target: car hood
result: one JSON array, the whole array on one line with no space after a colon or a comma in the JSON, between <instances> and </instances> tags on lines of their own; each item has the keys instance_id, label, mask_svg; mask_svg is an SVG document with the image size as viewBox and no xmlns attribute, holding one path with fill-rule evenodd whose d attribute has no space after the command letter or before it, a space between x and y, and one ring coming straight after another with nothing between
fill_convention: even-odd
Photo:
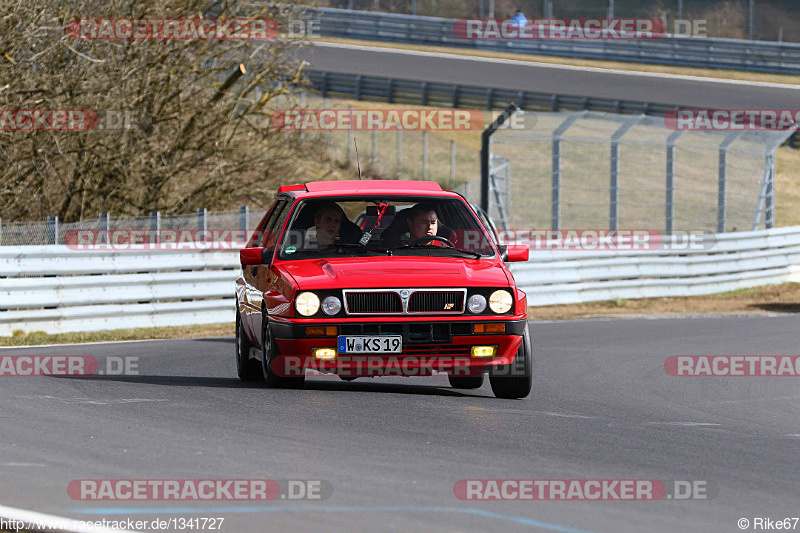
<instances>
[{"instance_id":1,"label":"car hood","mask_svg":"<svg viewBox=\"0 0 800 533\"><path fill-rule=\"evenodd\" d=\"M379 257L311 259L288 262L281 265L294 279L300 289L357 288L389 288L493 286L509 286L509 281L501 261L489 259L477 260L441 257L395 257L383 259Z\"/></svg>"}]
</instances>

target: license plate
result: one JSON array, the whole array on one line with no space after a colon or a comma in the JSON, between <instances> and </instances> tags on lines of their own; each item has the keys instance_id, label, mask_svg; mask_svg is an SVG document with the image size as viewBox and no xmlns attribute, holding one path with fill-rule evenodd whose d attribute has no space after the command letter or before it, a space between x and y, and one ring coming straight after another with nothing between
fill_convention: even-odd
<instances>
[{"instance_id":1,"label":"license plate","mask_svg":"<svg viewBox=\"0 0 800 533\"><path fill-rule=\"evenodd\" d=\"M341 354L357 354L402 353L402 336L338 336L338 352Z\"/></svg>"}]
</instances>

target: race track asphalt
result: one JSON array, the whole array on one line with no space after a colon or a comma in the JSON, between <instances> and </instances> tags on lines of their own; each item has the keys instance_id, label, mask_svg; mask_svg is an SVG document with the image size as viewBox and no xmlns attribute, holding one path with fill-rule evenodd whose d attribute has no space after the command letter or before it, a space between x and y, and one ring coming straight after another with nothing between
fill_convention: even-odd
<instances>
[{"instance_id":1,"label":"race track asphalt","mask_svg":"<svg viewBox=\"0 0 800 533\"><path fill-rule=\"evenodd\" d=\"M800 98L800 85L783 85L688 77L603 69L595 69L511 60L486 59L443 53L430 53L370 46L317 43L299 52L299 58L309 62L309 68L321 71L388 77L400 79L513 90L523 90L553 94L658 103L693 108L730 109L795 109Z\"/></svg>"},{"instance_id":2,"label":"race track asphalt","mask_svg":"<svg viewBox=\"0 0 800 533\"><path fill-rule=\"evenodd\" d=\"M800 398L797 378L672 377L663 370L669 355L798 355L797 315L770 317L599 320L531 323L535 356L534 392L524 400L494 399L488 384L476 391L451 390L445 377L360 379L349 383L326 377L310 378L304 390L274 390L240 382L235 375L233 339L224 338L2 349L0 356L76 354L96 357L102 370L110 358L135 357L139 375L82 378L0 377L0 504L77 518L225 517L221 531L583 531L606 532L738 531L739 518L799 516ZM326 480L334 488L331 497L320 501L218 502L85 501L71 499L66 490L70 481L81 479L196 479L200 478ZM712 499L643 501L461 501L452 492L458 479L639 479L707 481L719 491Z\"/></svg>"}]
</instances>

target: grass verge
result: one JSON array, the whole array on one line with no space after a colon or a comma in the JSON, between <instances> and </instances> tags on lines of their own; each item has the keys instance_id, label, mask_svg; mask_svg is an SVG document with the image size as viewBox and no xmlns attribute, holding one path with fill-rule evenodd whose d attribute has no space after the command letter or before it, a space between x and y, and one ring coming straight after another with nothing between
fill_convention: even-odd
<instances>
[{"instance_id":1,"label":"grass verge","mask_svg":"<svg viewBox=\"0 0 800 533\"><path fill-rule=\"evenodd\" d=\"M150 328L140 328L54 334L49 334L39 331L27 333L17 332L11 337L0 337L0 346L23 346L53 344L62 344L115 341L156 339L180 339L227 336L232 337L235 333L234 322L226 323L209 324L186 326Z\"/></svg>"},{"instance_id":2,"label":"grass verge","mask_svg":"<svg viewBox=\"0 0 800 533\"><path fill-rule=\"evenodd\" d=\"M727 314L736 315L753 314L800 313L800 283L789 283L778 285L773 285L703 296L636 299L629 300L623 299L577 304L532 307L528 308L529 317L533 320L559 320L585 318L653 316L665 316Z\"/></svg>"}]
</instances>

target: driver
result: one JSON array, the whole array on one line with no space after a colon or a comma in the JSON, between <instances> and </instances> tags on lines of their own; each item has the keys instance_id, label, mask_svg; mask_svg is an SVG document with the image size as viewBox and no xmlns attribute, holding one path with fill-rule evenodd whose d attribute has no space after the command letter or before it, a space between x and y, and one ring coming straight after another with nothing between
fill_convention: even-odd
<instances>
[{"instance_id":1,"label":"driver","mask_svg":"<svg viewBox=\"0 0 800 533\"><path fill-rule=\"evenodd\" d=\"M409 211L407 218L409 233L408 245L424 237L437 235L439 221L435 205L432 203L423 202L416 205ZM431 240L429 244L441 244L439 241Z\"/></svg>"}]
</instances>

